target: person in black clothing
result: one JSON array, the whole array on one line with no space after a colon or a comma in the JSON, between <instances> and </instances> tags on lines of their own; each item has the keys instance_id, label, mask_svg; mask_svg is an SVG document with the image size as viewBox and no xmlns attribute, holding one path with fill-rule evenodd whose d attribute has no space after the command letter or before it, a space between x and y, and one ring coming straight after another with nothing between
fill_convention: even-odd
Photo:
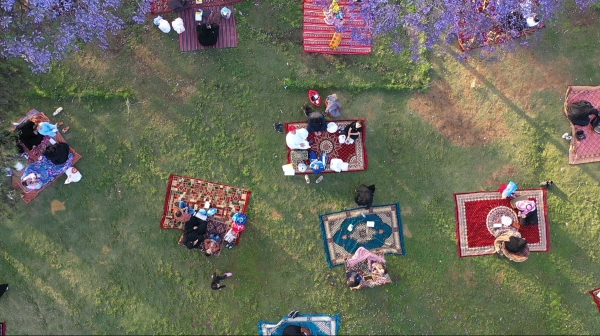
<instances>
[{"instance_id":1,"label":"person in black clothing","mask_svg":"<svg viewBox=\"0 0 600 336\"><path fill-rule=\"evenodd\" d=\"M356 190L356 195L355 200L356 204L360 206L366 206L367 211L372 206L373 200L373 195L375 191L375 185L368 186L368 187L363 184Z\"/></svg>"},{"instance_id":2,"label":"person in black clothing","mask_svg":"<svg viewBox=\"0 0 600 336\"><path fill-rule=\"evenodd\" d=\"M215 12L210 14L208 22L202 23L196 26L197 36L200 45L205 46L212 46L216 44L218 40L219 36L219 24L221 20L221 16L220 12Z\"/></svg>"},{"instance_id":3,"label":"person in black clothing","mask_svg":"<svg viewBox=\"0 0 600 336\"><path fill-rule=\"evenodd\" d=\"M310 330L306 328L302 327L298 325L288 325L283 329L282 334L284 336L304 336L311 335Z\"/></svg>"},{"instance_id":4,"label":"person in black clothing","mask_svg":"<svg viewBox=\"0 0 600 336\"><path fill-rule=\"evenodd\" d=\"M38 133L37 128L37 124L30 120L29 120L16 127L16 131L18 134L18 138L25 147L30 150L35 146L39 145L44 139L44 135ZM23 153L23 149L19 146L18 146L20 153Z\"/></svg>"},{"instance_id":5,"label":"person in black clothing","mask_svg":"<svg viewBox=\"0 0 600 336\"><path fill-rule=\"evenodd\" d=\"M346 138L350 138L353 140L359 139L358 138L362 131L362 126L359 120L354 122L352 122L345 127L342 133L342 134L346 136Z\"/></svg>"},{"instance_id":6,"label":"person in black clothing","mask_svg":"<svg viewBox=\"0 0 600 336\"><path fill-rule=\"evenodd\" d=\"M310 133L315 133L319 135L327 129L327 122L324 115L320 112L314 111L309 106L303 106L303 110L308 118L308 122L307 131Z\"/></svg>"},{"instance_id":7,"label":"person in black clothing","mask_svg":"<svg viewBox=\"0 0 600 336\"><path fill-rule=\"evenodd\" d=\"M189 221L185 223L184 240L184 245L189 249L198 248L202 244L204 239L203 237L206 232L207 228L207 222L196 217L192 216Z\"/></svg>"},{"instance_id":8,"label":"person in black clothing","mask_svg":"<svg viewBox=\"0 0 600 336\"><path fill-rule=\"evenodd\" d=\"M0 287L0 296L1 298L3 294L9 289L8 284L1 284Z\"/></svg>"},{"instance_id":9,"label":"person in black clothing","mask_svg":"<svg viewBox=\"0 0 600 336\"><path fill-rule=\"evenodd\" d=\"M212 276L211 288L214 290L219 290L226 287L225 285L220 285L220 281L232 276L232 273L228 272L223 274L222 276L218 276L216 272L214 272Z\"/></svg>"}]
</instances>

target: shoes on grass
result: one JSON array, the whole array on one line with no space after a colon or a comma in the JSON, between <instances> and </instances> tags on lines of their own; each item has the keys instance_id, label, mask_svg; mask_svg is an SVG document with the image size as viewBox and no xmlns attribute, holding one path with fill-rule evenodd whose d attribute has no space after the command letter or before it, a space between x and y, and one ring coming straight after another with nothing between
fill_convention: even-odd
<instances>
[{"instance_id":1,"label":"shoes on grass","mask_svg":"<svg viewBox=\"0 0 600 336\"><path fill-rule=\"evenodd\" d=\"M282 123L274 123L273 126L275 130L279 133L284 133L284 128Z\"/></svg>"},{"instance_id":2,"label":"shoes on grass","mask_svg":"<svg viewBox=\"0 0 600 336\"><path fill-rule=\"evenodd\" d=\"M67 127L63 128L61 132L64 134L65 133L70 129L70 126L65 126Z\"/></svg>"},{"instance_id":3,"label":"shoes on grass","mask_svg":"<svg viewBox=\"0 0 600 336\"><path fill-rule=\"evenodd\" d=\"M317 178L316 183L320 183L323 179L323 176L321 176Z\"/></svg>"},{"instance_id":4,"label":"shoes on grass","mask_svg":"<svg viewBox=\"0 0 600 336\"><path fill-rule=\"evenodd\" d=\"M309 184L310 183L310 179L308 175L304 175L306 183Z\"/></svg>"}]
</instances>

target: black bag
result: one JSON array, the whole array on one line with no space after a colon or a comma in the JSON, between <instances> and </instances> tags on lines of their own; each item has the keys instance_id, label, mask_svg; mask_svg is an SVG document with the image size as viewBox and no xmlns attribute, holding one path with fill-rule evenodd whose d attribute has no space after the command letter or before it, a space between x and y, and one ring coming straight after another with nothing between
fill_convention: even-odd
<instances>
[{"instance_id":1,"label":"black bag","mask_svg":"<svg viewBox=\"0 0 600 336\"><path fill-rule=\"evenodd\" d=\"M568 119L575 125L586 126L590 123L589 116L594 115L599 116L599 111L593 107L593 105L588 101L583 100L572 103L568 106L567 111Z\"/></svg>"},{"instance_id":2,"label":"black bag","mask_svg":"<svg viewBox=\"0 0 600 336\"><path fill-rule=\"evenodd\" d=\"M373 196L375 189L375 185L372 185L368 187L363 184L356 190L356 192L355 201L357 205L362 206L366 206L367 211L371 206L373 202Z\"/></svg>"}]
</instances>

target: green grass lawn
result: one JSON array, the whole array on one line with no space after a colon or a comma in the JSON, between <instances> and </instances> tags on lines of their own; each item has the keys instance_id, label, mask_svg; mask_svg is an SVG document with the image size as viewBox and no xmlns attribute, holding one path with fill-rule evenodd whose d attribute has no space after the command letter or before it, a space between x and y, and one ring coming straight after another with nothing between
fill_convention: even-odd
<instances>
[{"instance_id":1,"label":"green grass lawn","mask_svg":"<svg viewBox=\"0 0 600 336\"><path fill-rule=\"evenodd\" d=\"M277 321L293 309L306 313L341 314L341 334L600 334L600 315L587 291L600 286L598 251L600 217L594 201L600 191L598 163L568 166L568 143L559 137L570 129L562 111L566 84L600 85L597 13L590 13L590 24L573 23L571 12L545 30L539 46L513 54L498 63L458 62L449 54L419 65L408 62L408 55L391 55L380 45L371 56L328 56L303 53L301 41L301 5L293 0L236 4L240 45L234 49L180 53L176 34L165 35L151 24L118 37L110 51L88 48L46 75L34 78L37 90L30 92L30 107L50 113L60 105L65 111L54 119L72 127L64 137L84 158L76 164L84 176L81 182L63 186L61 178L29 204L18 203L16 217L0 224L0 282L10 282L11 290L1 299L0 321L7 321L9 334L256 334L259 319ZM548 194L551 253L532 253L527 263L514 263L496 256L457 258L453 193L494 189L511 178L524 188L536 187L541 180L552 179L557 185ZM376 204L401 203L407 255L386 257L393 284L369 290L351 291L344 286L344 267L328 268L317 215L353 207L353 189L362 183L377 185ZM284 177L281 171L286 152L284 137L273 130L272 123L303 120L300 106L306 102L306 82L341 88L322 90L322 96L336 92L344 106L344 118L367 118L368 171L325 176L323 183L307 185L302 177ZM239 246L211 259L177 245L181 231L159 229L167 181L171 173L196 177L252 190L247 227ZM209 289L211 272L234 272L222 292ZM398 83L396 90L364 89L375 83ZM423 93L409 90L429 86Z\"/></svg>"}]
</instances>

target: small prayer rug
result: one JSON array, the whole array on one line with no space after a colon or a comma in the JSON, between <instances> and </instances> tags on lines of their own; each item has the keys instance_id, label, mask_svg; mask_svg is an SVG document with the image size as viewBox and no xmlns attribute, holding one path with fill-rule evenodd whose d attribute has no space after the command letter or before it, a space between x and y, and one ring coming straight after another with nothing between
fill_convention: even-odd
<instances>
[{"instance_id":1,"label":"small prayer rug","mask_svg":"<svg viewBox=\"0 0 600 336\"><path fill-rule=\"evenodd\" d=\"M600 161L600 134L596 133L591 125L583 126L574 125L569 121L572 130L571 135L573 136L569 150L569 164L573 165L592 162L596 162ZM600 86L568 86L563 111L567 117L567 106L572 103L583 100L589 101L596 109L600 108ZM576 139L575 134L578 130L583 130L586 136L584 140L580 141Z\"/></svg>"},{"instance_id":2,"label":"small prayer rug","mask_svg":"<svg viewBox=\"0 0 600 336\"><path fill-rule=\"evenodd\" d=\"M27 204L37 197L38 194L55 181L62 175L57 176L54 180L46 184L41 188L37 190L31 190L24 187L21 182L21 177L24 170L19 172L15 170L12 179L13 187L21 191L23 195L22 199ZM47 146L49 146L51 137L45 136L43 142L29 151L25 146L21 144L28 156L29 163L35 163L44 152ZM33 117L33 116L40 115L42 121L51 122L49 118L42 112L32 109L23 117L13 124L14 125L11 130L15 130L17 126ZM83 157L70 146L70 151L73 155L73 159L72 166L74 166L77 161ZM66 143L66 141L60 132L52 138L58 143Z\"/></svg>"},{"instance_id":3,"label":"small prayer rug","mask_svg":"<svg viewBox=\"0 0 600 336\"><path fill-rule=\"evenodd\" d=\"M185 224L174 219L173 209L177 207L182 199L192 208L195 204L199 208L203 208L206 201L210 201L212 207L219 211L211 218L222 223L229 223L232 215L238 212L246 213L250 199L251 191L213 182L203 180L195 178L180 176L172 174L170 177L165 198L161 228L166 229L178 229L183 230Z\"/></svg>"},{"instance_id":4,"label":"small prayer rug","mask_svg":"<svg viewBox=\"0 0 600 336\"><path fill-rule=\"evenodd\" d=\"M322 5L317 4L318 0L304 0L303 37L304 52L311 52L329 54L370 54L372 51L372 45L368 45L353 40L351 36L352 29L358 27L365 27L366 24L362 17L360 10L361 3L354 3L350 0L339 0L338 3L342 9L344 17L344 23L341 42L335 51L328 46L335 32L335 27L326 24ZM329 0L328 4L332 3Z\"/></svg>"},{"instance_id":5,"label":"small prayer rug","mask_svg":"<svg viewBox=\"0 0 600 336\"><path fill-rule=\"evenodd\" d=\"M600 288L597 288L589 292L593 297L594 302L595 302L599 309L600 311Z\"/></svg>"},{"instance_id":6,"label":"small prayer rug","mask_svg":"<svg viewBox=\"0 0 600 336\"><path fill-rule=\"evenodd\" d=\"M258 324L258 329L259 335L282 335L284 328L289 325L295 325L309 329L312 335L338 335L340 324L340 318L339 314L332 315L316 314L307 315L303 314L300 314L293 319L287 316L277 323L260 320Z\"/></svg>"},{"instance_id":7,"label":"small prayer rug","mask_svg":"<svg viewBox=\"0 0 600 336\"><path fill-rule=\"evenodd\" d=\"M494 244L495 236L488 230L487 219L489 212L499 207L511 209L510 199L502 199L500 191L485 191L470 193L459 193L454 195L456 206L455 210L457 222L456 227L459 257L495 254ZM519 231L522 237L526 239L531 252L546 252L550 251L549 226L547 218L546 189L518 189L515 196L526 196L536 202L538 213L538 225L520 226ZM516 211L513 216L516 218Z\"/></svg>"},{"instance_id":8,"label":"small prayer rug","mask_svg":"<svg viewBox=\"0 0 600 336\"><path fill-rule=\"evenodd\" d=\"M331 267L345 264L347 258L351 257L360 246L374 253L381 254L392 254L405 255L401 216L400 204L393 204L371 207L368 211L364 208L359 208L321 215L320 216L321 225L328 264ZM367 222L373 222L370 227Z\"/></svg>"},{"instance_id":9,"label":"small prayer rug","mask_svg":"<svg viewBox=\"0 0 600 336\"><path fill-rule=\"evenodd\" d=\"M238 40L234 9L233 4L226 7L228 7L231 11L231 15L229 19L222 18L219 27L219 36L216 44L212 46L201 46L198 41L196 27L199 22L195 21L196 8L189 8L179 13L179 17L183 19L185 30L182 34L179 34L180 48L181 51L187 51L209 49L214 49L236 47L238 46ZM220 11L223 6L214 6L206 8L212 11Z\"/></svg>"},{"instance_id":10,"label":"small prayer rug","mask_svg":"<svg viewBox=\"0 0 600 336\"><path fill-rule=\"evenodd\" d=\"M340 132L339 130L334 133L330 133L324 130L319 136L314 133L310 133L306 141L312 142L309 150L313 150L320 159L323 152L327 153L327 161L326 169L321 173L337 173L328 166L332 159L336 158L340 159L344 162L348 163L348 168L347 172L354 172L367 170L368 162L367 150L365 145L366 137L366 124L365 119L361 120L362 128L361 136L352 144L339 144L339 138ZM305 173L298 170L297 160L292 162L292 150L288 148L287 163L293 163L296 174L313 174L309 168ZM338 125L338 129L343 130L347 125L357 120L335 120L334 122ZM298 128L307 128L308 122L291 122L285 124L286 131L291 124ZM303 161L308 167L311 161L307 159Z\"/></svg>"},{"instance_id":11,"label":"small prayer rug","mask_svg":"<svg viewBox=\"0 0 600 336\"><path fill-rule=\"evenodd\" d=\"M7 323L4 322L0 323L0 336L6 336L6 324Z\"/></svg>"}]
</instances>

